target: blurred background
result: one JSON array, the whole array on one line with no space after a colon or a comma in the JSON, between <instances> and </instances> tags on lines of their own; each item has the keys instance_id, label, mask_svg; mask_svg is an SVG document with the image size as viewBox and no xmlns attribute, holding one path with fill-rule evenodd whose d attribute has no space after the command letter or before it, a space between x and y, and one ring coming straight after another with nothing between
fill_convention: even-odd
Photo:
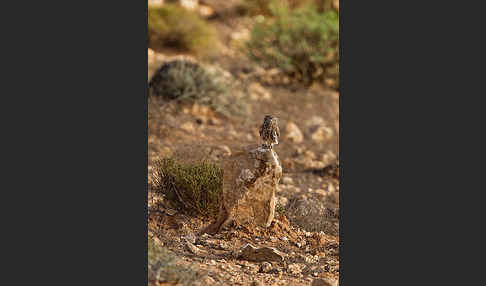
<instances>
[{"instance_id":1,"label":"blurred background","mask_svg":"<svg viewBox=\"0 0 486 286\"><path fill-rule=\"evenodd\" d=\"M339 16L339 0L284 0L278 1L246 0L148 0L148 150L149 190L153 183L153 174L157 169L157 160L170 157L182 163L188 163L203 159L219 164L224 157L236 152L244 145L260 144L258 131L265 115L270 114L278 117L281 134L280 143L274 147L282 162L283 174L277 193L277 210L288 218L291 224L305 231L323 233L339 239ZM339 273L339 256L330 260L318 273L336 278ZM156 231L149 222L149 235L163 240L164 234ZM193 229L209 221L202 218L200 222L194 222Z\"/></svg>"}]
</instances>

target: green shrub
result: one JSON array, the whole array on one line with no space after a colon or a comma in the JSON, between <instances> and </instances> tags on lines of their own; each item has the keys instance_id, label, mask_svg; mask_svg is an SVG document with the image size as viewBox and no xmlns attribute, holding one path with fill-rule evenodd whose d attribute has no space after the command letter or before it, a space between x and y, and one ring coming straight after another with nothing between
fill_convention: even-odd
<instances>
[{"instance_id":1,"label":"green shrub","mask_svg":"<svg viewBox=\"0 0 486 286\"><path fill-rule=\"evenodd\" d=\"M243 100L236 101L230 94L228 82L224 81L221 73L215 72L210 73L200 65L189 61L179 60L173 60L162 65L155 73L149 83L149 96L161 97L166 100L174 100L180 103L196 103L209 106L214 110L225 115L241 115L247 113L247 106Z\"/></svg>"},{"instance_id":2,"label":"green shrub","mask_svg":"<svg viewBox=\"0 0 486 286\"><path fill-rule=\"evenodd\" d=\"M293 77L306 84L310 84L315 80L322 80L327 77L337 77L339 64L338 46L339 42L339 17L336 11L330 10L320 13L314 5L306 5L292 10L286 5L278 5L274 1L270 7L273 17L267 18L262 22L255 24L251 34L251 38L247 45L250 58L269 67L276 67Z\"/></svg>"},{"instance_id":3,"label":"green shrub","mask_svg":"<svg viewBox=\"0 0 486 286\"><path fill-rule=\"evenodd\" d=\"M260 15L270 16L273 14L271 9L271 5L270 5L272 1L266 0L243 0L242 6L248 14L253 15ZM291 9L299 8L306 5L310 5L314 4L319 12L327 11L333 9L334 9L332 5L332 0L280 0L279 3L288 4Z\"/></svg>"},{"instance_id":4,"label":"green shrub","mask_svg":"<svg viewBox=\"0 0 486 286\"><path fill-rule=\"evenodd\" d=\"M153 181L153 190L164 195L167 200L171 203L173 207L192 215L199 215L213 217L217 215L219 208L219 196L222 190L222 169L214 164L206 161L201 161L191 164L182 164L171 158L165 158L155 162Z\"/></svg>"},{"instance_id":5,"label":"green shrub","mask_svg":"<svg viewBox=\"0 0 486 286\"><path fill-rule=\"evenodd\" d=\"M200 18L196 13L175 5L167 4L166 5L154 7L148 6L148 47L157 50L167 48L171 48L194 53L201 55L207 55L214 52L215 46L216 36L215 32L210 25Z\"/></svg>"},{"instance_id":6,"label":"green shrub","mask_svg":"<svg viewBox=\"0 0 486 286\"><path fill-rule=\"evenodd\" d=\"M150 238L148 241L148 275L149 281L156 281L170 283L177 283L181 285L193 285L193 283L201 278L202 273L191 267L184 267L180 265L177 265L177 257L166 249L168 248L157 246Z\"/></svg>"}]
</instances>

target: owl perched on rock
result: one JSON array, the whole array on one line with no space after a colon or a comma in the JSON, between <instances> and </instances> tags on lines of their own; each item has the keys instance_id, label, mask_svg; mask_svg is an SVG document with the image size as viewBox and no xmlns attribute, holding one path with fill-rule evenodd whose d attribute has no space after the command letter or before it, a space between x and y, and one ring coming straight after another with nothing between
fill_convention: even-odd
<instances>
[{"instance_id":1,"label":"owl perched on rock","mask_svg":"<svg viewBox=\"0 0 486 286\"><path fill-rule=\"evenodd\" d=\"M264 142L263 146L272 149L274 144L278 144L278 138L280 135L280 131L278 125L278 118L274 117L270 115L266 115L264 119L264 121L261 127L259 132L260 136Z\"/></svg>"}]
</instances>

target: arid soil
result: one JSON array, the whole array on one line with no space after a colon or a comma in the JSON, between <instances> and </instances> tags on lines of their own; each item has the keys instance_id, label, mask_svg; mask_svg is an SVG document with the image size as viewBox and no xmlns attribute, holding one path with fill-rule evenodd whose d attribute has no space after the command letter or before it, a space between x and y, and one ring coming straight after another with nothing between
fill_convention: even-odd
<instances>
[{"instance_id":1,"label":"arid soil","mask_svg":"<svg viewBox=\"0 0 486 286\"><path fill-rule=\"evenodd\" d=\"M191 265L206 273L199 285L311 285L316 278L339 279L339 177L329 171L338 161L339 93L315 83L309 88L289 83L276 72L258 67L237 52L232 52L231 35L235 38L247 28L241 24L220 21L214 24L221 28L222 49L228 51L218 59L212 59L210 63L228 72L236 82L231 92L238 93L249 107L249 113L242 117L221 115L204 106L178 106L148 99L148 165L149 182L148 205L148 236L177 255L183 265ZM218 163L241 146L260 143L258 130L266 113L279 117L281 134L280 143L274 147L282 162L283 174L277 191L277 215L268 229L240 227L229 229L215 235L198 235L200 230L212 222L209 218L192 217L172 209L163 199L150 191L151 175L154 160L167 156L172 156L182 161L190 161L206 158ZM256 246L270 246L285 254L285 261L268 261L254 262L238 258L238 251L247 243ZM172 54L149 51L148 77ZM151 281L151 285L170 285Z\"/></svg>"}]
</instances>

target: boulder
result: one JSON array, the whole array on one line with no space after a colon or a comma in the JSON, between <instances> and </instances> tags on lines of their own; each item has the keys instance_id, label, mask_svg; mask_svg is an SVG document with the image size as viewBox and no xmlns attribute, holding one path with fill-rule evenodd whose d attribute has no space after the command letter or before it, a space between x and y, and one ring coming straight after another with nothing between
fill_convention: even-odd
<instances>
[{"instance_id":1,"label":"boulder","mask_svg":"<svg viewBox=\"0 0 486 286\"><path fill-rule=\"evenodd\" d=\"M284 261L285 257L285 254L272 247L255 247L250 244L246 244L240 251L238 258L250 261L262 262L275 261Z\"/></svg>"},{"instance_id":2,"label":"boulder","mask_svg":"<svg viewBox=\"0 0 486 286\"><path fill-rule=\"evenodd\" d=\"M220 199L220 209L217 221L203 230L202 233L216 233L233 222L239 225L248 224L264 227L269 227L274 217L276 200L275 195L280 178L282 174L282 168L277 154L273 149L261 147L254 148L246 147L243 151L237 152L223 160L223 188Z\"/></svg>"}]
</instances>

